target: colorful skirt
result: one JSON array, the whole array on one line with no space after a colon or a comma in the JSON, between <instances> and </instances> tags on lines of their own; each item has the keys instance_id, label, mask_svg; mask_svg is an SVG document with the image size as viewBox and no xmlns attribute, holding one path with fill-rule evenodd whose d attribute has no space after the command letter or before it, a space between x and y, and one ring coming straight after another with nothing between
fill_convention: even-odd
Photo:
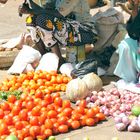
<instances>
[{"instance_id":1,"label":"colorful skirt","mask_svg":"<svg viewBox=\"0 0 140 140\"><path fill-rule=\"evenodd\" d=\"M26 19L27 26L34 26L36 29L38 37L40 37L43 41L47 48L48 47L52 47L56 42L64 46L80 46L86 44L94 44L97 40L98 39L96 29L95 31L94 25L95 24L91 23L82 24L74 20L67 19L63 19L55 17L51 15L44 14L40 14L40 15L29 17Z\"/></svg>"}]
</instances>

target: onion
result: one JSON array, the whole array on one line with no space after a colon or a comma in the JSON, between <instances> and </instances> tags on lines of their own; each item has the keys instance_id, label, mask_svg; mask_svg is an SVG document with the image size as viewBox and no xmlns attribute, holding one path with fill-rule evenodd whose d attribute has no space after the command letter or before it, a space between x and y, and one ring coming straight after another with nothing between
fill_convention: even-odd
<instances>
[{"instance_id":1,"label":"onion","mask_svg":"<svg viewBox=\"0 0 140 140\"><path fill-rule=\"evenodd\" d=\"M129 124L128 129L129 132L133 132L135 129L130 125Z\"/></svg>"},{"instance_id":2,"label":"onion","mask_svg":"<svg viewBox=\"0 0 140 140\"><path fill-rule=\"evenodd\" d=\"M120 117L115 117L114 119L115 123L122 123L122 118Z\"/></svg>"},{"instance_id":3,"label":"onion","mask_svg":"<svg viewBox=\"0 0 140 140\"><path fill-rule=\"evenodd\" d=\"M122 117L122 123L124 123L126 125L130 124L130 121L128 117L126 116L124 117Z\"/></svg>"},{"instance_id":4,"label":"onion","mask_svg":"<svg viewBox=\"0 0 140 140\"><path fill-rule=\"evenodd\" d=\"M91 99L90 97L87 97L86 100L87 103L89 103Z\"/></svg>"},{"instance_id":5,"label":"onion","mask_svg":"<svg viewBox=\"0 0 140 140\"><path fill-rule=\"evenodd\" d=\"M120 131L122 131L126 129L126 125L122 123L119 123L115 125L117 130Z\"/></svg>"}]
</instances>

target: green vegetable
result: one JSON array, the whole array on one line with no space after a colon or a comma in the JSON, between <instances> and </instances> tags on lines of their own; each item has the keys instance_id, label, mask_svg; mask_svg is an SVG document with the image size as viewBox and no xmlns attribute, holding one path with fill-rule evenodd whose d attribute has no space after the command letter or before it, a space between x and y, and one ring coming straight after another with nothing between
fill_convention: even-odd
<instances>
[{"instance_id":1,"label":"green vegetable","mask_svg":"<svg viewBox=\"0 0 140 140\"><path fill-rule=\"evenodd\" d=\"M136 116L139 116L140 114L140 105L134 105L131 110L132 114Z\"/></svg>"},{"instance_id":2,"label":"green vegetable","mask_svg":"<svg viewBox=\"0 0 140 140\"><path fill-rule=\"evenodd\" d=\"M10 135L5 139L8 140L18 140L18 138L14 135Z\"/></svg>"},{"instance_id":3,"label":"green vegetable","mask_svg":"<svg viewBox=\"0 0 140 140\"><path fill-rule=\"evenodd\" d=\"M53 136L51 136L47 139L50 140L55 140L55 137Z\"/></svg>"},{"instance_id":4,"label":"green vegetable","mask_svg":"<svg viewBox=\"0 0 140 140\"><path fill-rule=\"evenodd\" d=\"M20 91L0 91L0 98L3 100L7 100L8 96L12 94L13 95L15 95L17 99L19 99L21 94L23 93Z\"/></svg>"}]
</instances>

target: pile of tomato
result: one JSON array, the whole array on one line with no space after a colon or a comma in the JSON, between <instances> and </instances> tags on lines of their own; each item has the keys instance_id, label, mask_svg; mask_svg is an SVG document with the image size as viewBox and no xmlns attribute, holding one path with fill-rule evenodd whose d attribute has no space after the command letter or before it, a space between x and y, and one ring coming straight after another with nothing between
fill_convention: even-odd
<instances>
[{"instance_id":1,"label":"pile of tomato","mask_svg":"<svg viewBox=\"0 0 140 140\"><path fill-rule=\"evenodd\" d=\"M14 76L10 79L7 79L0 84L0 91L13 91L18 90L22 91L26 93L35 94L37 92L44 92L42 93L46 94L59 91L65 91L66 89L66 85L71 79L71 78L64 75L59 74L55 71L48 72L39 70L35 72L33 71L31 71L26 74L20 74L20 76Z\"/></svg>"},{"instance_id":2,"label":"pile of tomato","mask_svg":"<svg viewBox=\"0 0 140 140\"><path fill-rule=\"evenodd\" d=\"M55 72L50 73L42 71L35 72L29 72L26 74L22 74L19 76L14 76L13 78L3 81L0 87L0 90L5 91L10 91L19 90L23 92L20 96L20 99L17 99L15 95L9 95L6 101L2 101L0 104L0 140L5 140L8 135L13 134L18 137L19 140L33 140L35 139L40 140L44 140L50 136L55 135L61 133L65 133L71 130L77 129L84 126L92 126L96 125L100 121L105 120L105 115L100 112L100 107L87 108L86 100L81 100L79 105L72 107L72 106L69 100L63 100L60 96L60 91L65 91L66 85L71 79L64 75L58 74Z\"/></svg>"},{"instance_id":3,"label":"pile of tomato","mask_svg":"<svg viewBox=\"0 0 140 140\"><path fill-rule=\"evenodd\" d=\"M13 134L17 136L19 140L32 140L36 138L39 140L43 140L49 136L61 133L65 133L72 129L77 129L83 126L93 126L100 121L104 120L105 118L104 114L100 112L100 111L99 107L95 107L91 108L90 109L86 108L86 101L82 100L79 105L73 108L69 100L63 100L58 92L53 94L47 94L45 95L41 92L40 94L36 93L35 95L25 94L23 93L20 98L20 100L16 100L16 98L14 95L8 96L8 101L1 103L0 108L0 139L3 140L10 134Z\"/></svg>"}]
</instances>

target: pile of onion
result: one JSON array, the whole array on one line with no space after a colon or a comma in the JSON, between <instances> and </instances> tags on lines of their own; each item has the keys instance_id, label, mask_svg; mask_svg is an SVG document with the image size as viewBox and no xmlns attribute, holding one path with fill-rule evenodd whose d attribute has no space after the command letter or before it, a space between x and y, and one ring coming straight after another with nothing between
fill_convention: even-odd
<instances>
[{"instance_id":1,"label":"pile of onion","mask_svg":"<svg viewBox=\"0 0 140 140\"><path fill-rule=\"evenodd\" d=\"M86 98L87 104L88 102L88 107L91 107L96 105L100 106L102 112L107 116L112 116L114 117L122 113L126 113L124 114L129 115L131 114L131 109L134 104L136 104L140 103L140 95L135 93L133 93L129 91L123 90L125 91L120 91L116 88L112 88L111 90L107 91L102 91L96 92L98 91L93 91L91 96Z\"/></svg>"}]
</instances>

